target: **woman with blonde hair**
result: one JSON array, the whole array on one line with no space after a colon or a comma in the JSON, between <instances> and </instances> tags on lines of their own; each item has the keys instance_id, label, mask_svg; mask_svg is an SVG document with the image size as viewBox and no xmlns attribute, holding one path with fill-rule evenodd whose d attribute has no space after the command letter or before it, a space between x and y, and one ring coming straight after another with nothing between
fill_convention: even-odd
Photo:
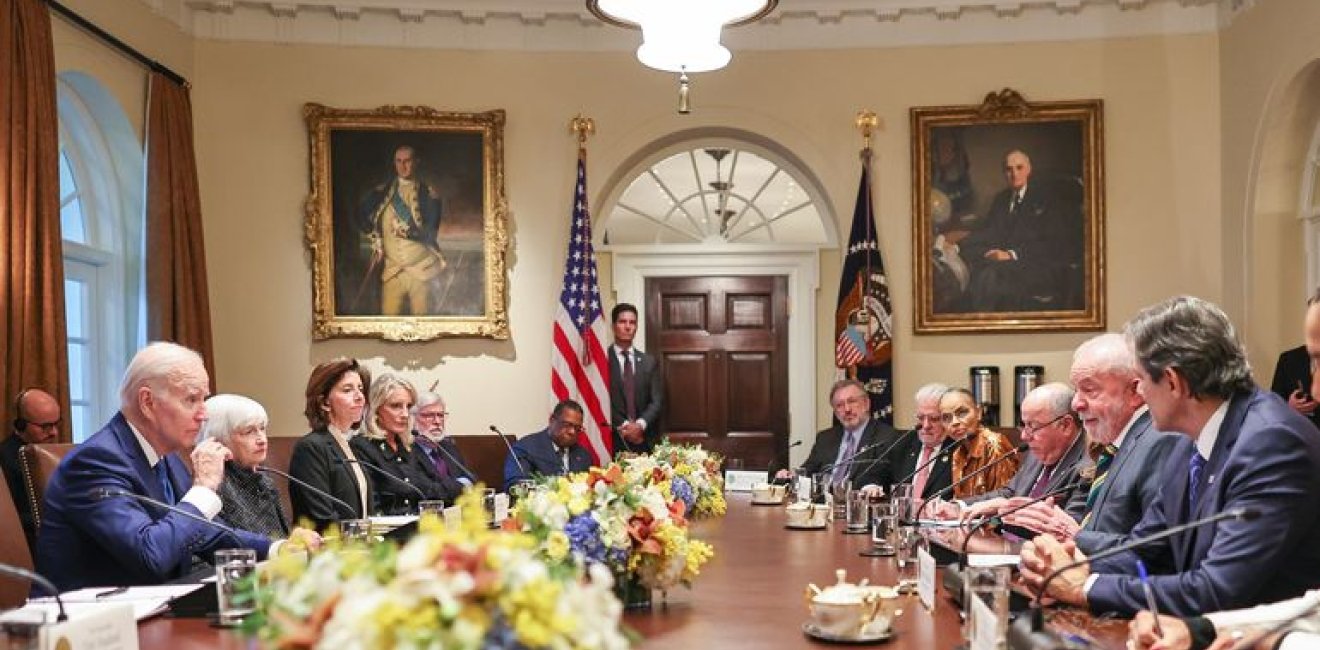
<instances>
[{"instance_id":1,"label":"woman with blonde hair","mask_svg":"<svg viewBox=\"0 0 1320 650\"><path fill-rule=\"evenodd\" d=\"M451 503L459 495L441 483L433 467L413 444L412 408L416 400L416 390L409 382L393 374L384 374L375 379L370 388L367 411L364 415L360 435L353 439L351 446L368 472L375 496L374 511L387 515L416 514L418 501L422 499L439 499Z\"/></svg>"}]
</instances>

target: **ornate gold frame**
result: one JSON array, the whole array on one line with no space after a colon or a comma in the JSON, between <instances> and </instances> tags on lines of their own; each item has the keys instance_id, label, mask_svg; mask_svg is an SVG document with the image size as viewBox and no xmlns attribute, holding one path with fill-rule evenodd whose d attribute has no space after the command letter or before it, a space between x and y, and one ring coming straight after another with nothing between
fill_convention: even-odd
<instances>
[{"instance_id":1,"label":"ornate gold frame","mask_svg":"<svg viewBox=\"0 0 1320 650\"><path fill-rule=\"evenodd\" d=\"M1106 323L1104 209L1103 103L1100 99L1056 102L1028 102L1016 91L1007 88L1001 91L988 93L981 105L927 107L915 107L910 110L913 188L914 329L916 334L1036 331L1071 331L1104 330ZM937 313L935 305L934 268L935 231L932 215L931 143L936 129L950 127L1042 124L1075 120L1080 124L1083 222L1082 304L1079 309L983 312L969 311Z\"/></svg>"},{"instance_id":2,"label":"ornate gold frame","mask_svg":"<svg viewBox=\"0 0 1320 650\"><path fill-rule=\"evenodd\" d=\"M313 337L319 339L342 337L376 337L393 341L422 341L445 337L479 337L509 339L506 259L509 240L503 157L504 110L475 113L445 112L422 106L385 106L374 109L338 109L308 102L303 111L309 134L311 186L305 205L305 240L312 257L314 314ZM331 132L339 129L388 132L479 133L482 139L483 195L484 311L478 316L426 316L344 315L337 313L335 302L335 259L333 207Z\"/></svg>"}]
</instances>

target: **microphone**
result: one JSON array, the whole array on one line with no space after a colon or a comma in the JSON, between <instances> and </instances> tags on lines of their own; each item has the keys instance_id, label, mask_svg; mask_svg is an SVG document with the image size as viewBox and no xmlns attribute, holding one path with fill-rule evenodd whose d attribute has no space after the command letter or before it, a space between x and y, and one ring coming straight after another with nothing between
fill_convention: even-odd
<instances>
[{"instance_id":1,"label":"microphone","mask_svg":"<svg viewBox=\"0 0 1320 650\"><path fill-rule=\"evenodd\" d=\"M1259 509L1251 508L1234 508L1207 517L1169 528L1149 536L1133 540L1098 553L1080 562L1073 562L1051 572L1042 583L1033 602L1033 611L1031 619L1031 632L1038 633L1042 631L1044 624L1041 600L1053 579L1065 572L1091 562L1130 551L1142 546L1163 540L1195 528L1228 520L1249 521L1257 519L1260 515Z\"/></svg>"},{"instance_id":2,"label":"microphone","mask_svg":"<svg viewBox=\"0 0 1320 650\"><path fill-rule=\"evenodd\" d=\"M998 464L1029 449L1029 445L1024 443L1006 452L972 473L965 476L960 480L938 491L930 498L924 500L915 517L915 521L920 521L921 515L929 504L936 499L952 493L955 488L989 470Z\"/></svg>"},{"instance_id":3,"label":"microphone","mask_svg":"<svg viewBox=\"0 0 1320 650\"><path fill-rule=\"evenodd\" d=\"M17 579L22 579L36 584L51 594L58 607L57 622L66 622L68 618L58 589L46 578L32 571L11 565L0 563L0 573Z\"/></svg>"},{"instance_id":4,"label":"microphone","mask_svg":"<svg viewBox=\"0 0 1320 650\"><path fill-rule=\"evenodd\" d=\"M358 459L336 458L336 462L340 464L358 464L372 470L378 474L387 478L397 484L404 485L417 494L419 498L424 500L429 498L423 491L409 482L397 477L376 465Z\"/></svg>"},{"instance_id":5,"label":"microphone","mask_svg":"<svg viewBox=\"0 0 1320 650\"><path fill-rule=\"evenodd\" d=\"M1002 524L1002 517L1009 515L1052 497L1069 492L1086 484L1086 479L1081 479L1046 493L1025 503L994 516L982 518L968 529L960 553L965 558L970 540L975 532L989 523Z\"/></svg>"},{"instance_id":6,"label":"microphone","mask_svg":"<svg viewBox=\"0 0 1320 650\"><path fill-rule=\"evenodd\" d=\"M882 452L862 469L861 473L868 471L879 462L887 457L899 444L906 437L916 429L907 431L900 435Z\"/></svg>"},{"instance_id":7,"label":"microphone","mask_svg":"<svg viewBox=\"0 0 1320 650\"><path fill-rule=\"evenodd\" d=\"M89 493L92 499L98 501L116 497L125 497L155 506L162 509L208 525L221 531L233 537L240 546L244 546L235 529L173 505L160 501L148 496L135 493L127 490L115 488L94 488Z\"/></svg>"},{"instance_id":8,"label":"microphone","mask_svg":"<svg viewBox=\"0 0 1320 650\"><path fill-rule=\"evenodd\" d=\"M273 473L317 495L322 497L343 508L350 518L357 518L357 513L356 509L346 502L306 482L296 478L288 473L274 468L262 465L257 465L254 470L264 473Z\"/></svg>"},{"instance_id":9,"label":"microphone","mask_svg":"<svg viewBox=\"0 0 1320 650\"><path fill-rule=\"evenodd\" d=\"M851 455L841 460L823 466L817 473L824 473L831 472L836 468L840 466L846 466L852 464L853 460L862 455L878 447L882 443L876 442L862 447Z\"/></svg>"},{"instance_id":10,"label":"microphone","mask_svg":"<svg viewBox=\"0 0 1320 650\"><path fill-rule=\"evenodd\" d=\"M478 481L476 475L460 461L440 443L436 441L436 448L444 454L448 460L456 465L474 483Z\"/></svg>"},{"instance_id":11,"label":"microphone","mask_svg":"<svg viewBox=\"0 0 1320 650\"><path fill-rule=\"evenodd\" d=\"M963 439L956 441L946 449L934 454L924 463L920 465L911 473L895 483L899 484L908 483L918 474L927 467L942 457L947 459L956 449L970 438L964 437ZM921 495L912 495L918 499Z\"/></svg>"},{"instance_id":12,"label":"microphone","mask_svg":"<svg viewBox=\"0 0 1320 650\"><path fill-rule=\"evenodd\" d=\"M519 469L520 475L525 478L530 477L508 440L494 424L488 426L505 445L511 457Z\"/></svg>"}]
</instances>

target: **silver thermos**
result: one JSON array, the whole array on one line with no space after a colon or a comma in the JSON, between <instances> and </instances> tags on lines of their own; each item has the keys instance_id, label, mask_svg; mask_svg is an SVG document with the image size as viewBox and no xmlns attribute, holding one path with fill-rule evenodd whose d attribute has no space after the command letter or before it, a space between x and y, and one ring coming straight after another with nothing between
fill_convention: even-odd
<instances>
[{"instance_id":1,"label":"silver thermos","mask_svg":"<svg viewBox=\"0 0 1320 650\"><path fill-rule=\"evenodd\" d=\"M1037 365L1027 365L1025 366L1015 366L1014 370L1015 378L1015 387L1014 396L1015 406L1014 410L1015 418L1014 424L1021 426L1022 422L1021 405L1027 394L1044 383L1044 367Z\"/></svg>"},{"instance_id":2,"label":"silver thermos","mask_svg":"<svg viewBox=\"0 0 1320 650\"><path fill-rule=\"evenodd\" d=\"M999 395L999 366L972 366L970 370L970 379L969 384L972 395L982 411L982 425L989 427L995 427L999 425L1000 400Z\"/></svg>"}]
</instances>

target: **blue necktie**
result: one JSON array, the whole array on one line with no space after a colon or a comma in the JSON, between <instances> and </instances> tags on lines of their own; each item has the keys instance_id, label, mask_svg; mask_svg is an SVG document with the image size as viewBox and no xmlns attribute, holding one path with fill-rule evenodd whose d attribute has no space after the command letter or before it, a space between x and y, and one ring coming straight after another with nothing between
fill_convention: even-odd
<instances>
[{"instance_id":1,"label":"blue necktie","mask_svg":"<svg viewBox=\"0 0 1320 650\"><path fill-rule=\"evenodd\" d=\"M164 495L164 501L171 505L175 504L175 497L173 487L168 475L167 464L164 458L161 458L154 468L155 473Z\"/></svg>"},{"instance_id":2,"label":"blue necktie","mask_svg":"<svg viewBox=\"0 0 1320 650\"><path fill-rule=\"evenodd\" d=\"M832 484L842 484L848 480L852 465L851 458L854 455L857 441L860 434L854 434L845 431L845 437L841 449L841 453L836 463L833 475L831 480Z\"/></svg>"},{"instance_id":3,"label":"blue necktie","mask_svg":"<svg viewBox=\"0 0 1320 650\"><path fill-rule=\"evenodd\" d=\"M1194 511L1198 503L1199 493L1199 484L1202 473L1207 460L1200 455L1199 452L1195 452L1189 460L1189 479L1188 496L1189 512Z\"/></svg>"}]
</instances>

